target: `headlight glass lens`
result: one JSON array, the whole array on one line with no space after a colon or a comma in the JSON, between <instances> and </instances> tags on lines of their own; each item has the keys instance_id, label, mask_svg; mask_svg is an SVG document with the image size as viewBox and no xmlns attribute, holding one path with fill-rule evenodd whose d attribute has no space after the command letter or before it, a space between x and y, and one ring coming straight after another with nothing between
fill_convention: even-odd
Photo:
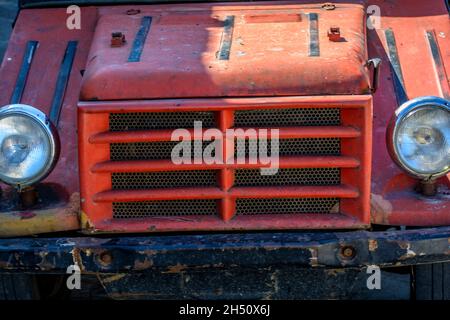
<instances>
[{"instance_id":1,"label":"headlight glass lens","mask_svg":"<svg viewBox=\"0 0 450 320\"><path fill-rule=\"evenodd\" d=\"M28 185L36 182L47 174L51 167L55 156L54 151L54 143L53 138L46 127L37 119L24 113L17 113L13 111L10 112L0 113L0 180L13 185Z\"/></svg>"},{"instance_id":2,"label":"headlight glass lens","mask_svg":"<svg viewBox=\"0 0 450 320\"><path fill-rule=\"evenodd\" d=\"M450 169L450 110L437 105L426 104L415 108L403 115L403 118L399 119L395 132L394 141L397 156L399 161L411 172L421 176L430 176L444 173Z\"/></svg>"}]
</instances>

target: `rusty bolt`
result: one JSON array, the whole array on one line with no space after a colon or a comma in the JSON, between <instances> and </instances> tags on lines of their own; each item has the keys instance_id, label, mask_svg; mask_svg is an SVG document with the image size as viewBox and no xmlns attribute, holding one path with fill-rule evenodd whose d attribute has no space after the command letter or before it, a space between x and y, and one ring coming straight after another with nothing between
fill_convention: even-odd
<instances>
[{"instance_id":1,"label":"rusty bolt","mask_svg":"<svg viewBox=\"0 0 450 320\"><path fill-rule=\"evenodd\" d=\"M22 209L30 208L36 204L38 200L38 194L34 187L28 187L19 191L19 196L20 202Z\"/></svg>"},{"instance_id":2,"label":"rusty bolt","mask_svg":"<svg viewBox=\"0 0 450 320\"><path fill-rule=\"evenodd\" d=\"M123 45L126 41L125 36L122 32L114 32L112 33L111 42L111 47L119 47Z\"/></svg>"},{"instance_id":3,"label":"rusty bolt","mask_svg":"<svg viewBox=\"0 0 450 320\"><path fill-rule=\"evenodd\" d=\"M424 195L425 196L435 196L437 193L437 184L435 180L430 180L432 181L420 181L418 188L418 191Z\"/></svg>"},{"instance_id":4,"label":"rusty bolt","mask_svg":"<svg viewBox=\"0 0 450 320\"><path fill-rule=\"evenodd\" d=\"M337 42L341 40L341 37L340 28L335 26L331 26L328 32L328 37L330 41Z\"/></svg>"},{"instance_id":5,"label":"rusty bolt","mask_svg":"<svg viewBox=\"0 0 450 320\"><path fill-rule=\"evenodd\" d=\"M337 7L332 3L329 2L327 3L322 4L322 8L326 10L333 10Z\"/></svg>"},{"instance_id":6,"label":"rusty bolt","mask_svg":"<svg viewBox=\"0 0 450 320\"><path fill-rule=\"evenodd\" d=\"M356 250L351 246L345 246L341 248L340 253L341 257L344 259L349 260L354 258L356 254Z\"/></svg>"}]
</instances>

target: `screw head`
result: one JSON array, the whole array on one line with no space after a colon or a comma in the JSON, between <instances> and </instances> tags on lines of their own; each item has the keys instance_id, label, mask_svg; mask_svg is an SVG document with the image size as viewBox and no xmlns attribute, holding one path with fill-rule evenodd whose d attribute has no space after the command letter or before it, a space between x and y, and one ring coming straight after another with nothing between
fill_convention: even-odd
<instances>
[{"instance_id":1,"label":"screw head","mask_svg":"<svg viewBox=\"0 0 450 320\"><path fill-rule=\"evenodd\" d=\"M337 7L332 3L328 2L323 4L322 3L322 8L326 10L333 10Z\"/></svg>"}]
</instances>

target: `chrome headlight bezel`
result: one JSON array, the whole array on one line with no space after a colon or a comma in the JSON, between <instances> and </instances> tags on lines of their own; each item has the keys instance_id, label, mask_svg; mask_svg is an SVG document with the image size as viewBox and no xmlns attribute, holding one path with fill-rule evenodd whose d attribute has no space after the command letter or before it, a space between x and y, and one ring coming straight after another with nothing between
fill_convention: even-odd
<instances>
[{"instance_id":1,"label":"chrome headlight bezel","mask_svg":"<svg viewBox=\"0 0 450 320\"><path fill-rule=\"evenodd\" d=\"M20 189L33 185L41 181L47 177L53 169L59 157L60 149L60 144L58 132L45 113L31 106L23 104L12 104L0 108L0 120L12 116L20 116L29 118L37 124L43 131L48 138L49 148L49 156L43 168L39 172L39 173L30 178L18 179L9 179L4 176L0 176L0 181L10 185L18 187Z\"/></svg>"},{"instance_id":2,"label":"chrome headlight bezel","mask_svg":"<svg viewBox=\"0 0 450 320\"><path fill-rule=\"evenodd\" d=\"M433 173L423 173L415 171L402 161L402 158L398 149L396 141L399 126L410 115L420 109L432 106L442 109L450 113L450 103L449 101L439 97L429 96L425 96L410 100L401 105L395 112L389 123L386 133L386 139L387 147L391 157L398 166L410 175L422 180L431 180L442 176L450 172L450 166L442 171Z\"/></svg>"}]
</instances>

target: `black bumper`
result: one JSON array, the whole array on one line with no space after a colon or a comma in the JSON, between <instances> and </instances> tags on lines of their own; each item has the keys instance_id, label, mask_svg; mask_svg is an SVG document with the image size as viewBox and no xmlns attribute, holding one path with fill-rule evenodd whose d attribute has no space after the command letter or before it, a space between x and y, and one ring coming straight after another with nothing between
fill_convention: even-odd
<instances>
[{"instance_id":1,"label":"black bumper","mask_svg":"<svg viewBox=\"0 0 450 320\"><path fill-rule=\"evenodd\" d=\"M369 265L384 267L450 261L450 227L441 227L401 231L375 232L364 231L342 232L332 232L246 233L191 235L147 236L138 237L118 236L108 238L88 237L60 238L26 238L0 239L0 271L53 272L65 273L69 265L77 264L85 272L116 273L133 271L156 270L167 272L195 269L248 267L253 268L261 268L274 266L319 267L339 268L344 267L363 268Z\"/></svg>"}]
</instances>

